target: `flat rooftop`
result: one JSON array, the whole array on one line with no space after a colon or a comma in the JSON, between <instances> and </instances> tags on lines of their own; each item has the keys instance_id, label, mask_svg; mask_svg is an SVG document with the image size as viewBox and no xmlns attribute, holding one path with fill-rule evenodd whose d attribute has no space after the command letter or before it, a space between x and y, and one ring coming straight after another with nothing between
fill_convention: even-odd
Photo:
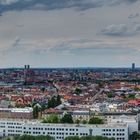
<instances>
[{"instance_id":1,"label":"flat rooftop","mask_svg":"<svg viewBox=\"0 0 140 140\"><path fill-rule=\"evenodd\" d=\"M46 123L42 123L38 120L31 120L15 119L0 119L0 122L6 122L17 123L17 122L22 124L20 125L25 125L27 124L33 126L40 127L38 126L51 127L82 127L97 128L118 128L122 127L123 128L127 127L127 123L110 123L98 125L82 124L60 124Z\"/></svg>"}]
</instances>

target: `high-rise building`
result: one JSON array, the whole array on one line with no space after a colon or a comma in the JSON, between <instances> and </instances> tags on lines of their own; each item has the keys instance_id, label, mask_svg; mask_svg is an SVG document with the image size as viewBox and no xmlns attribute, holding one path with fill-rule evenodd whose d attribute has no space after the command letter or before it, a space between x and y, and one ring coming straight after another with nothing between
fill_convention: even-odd
<instances>
[{"instance_id":1,"label":"high-rise building","mask_svg":"<svg viewBox=\"0 0 140 140\"><path fill-rule=\"evenodd\" d=\"M30 65L25 65L24 68L24 79L26 83L27 78L27 74L29 69L30 69Z\"/></svg>"},{"instance_id":2,"label":"high-rise building","mask_svg":"<svg viewBox=\"0 0 140 140\"><path fill-rule=\"evenodd\" d=\"M132 63L132 71L136 70L135 69L135 63Z\"/></svg>"},{"instance_id":3,"label":"high-rise building","mask_svg":"<svg viewBox=\"0 0 140 140\"><path fill-rule=\"evenodd\" d=\"M30 65L26 65L25 64L24 69L30 69Z\"/></svg>"}]
</instances>

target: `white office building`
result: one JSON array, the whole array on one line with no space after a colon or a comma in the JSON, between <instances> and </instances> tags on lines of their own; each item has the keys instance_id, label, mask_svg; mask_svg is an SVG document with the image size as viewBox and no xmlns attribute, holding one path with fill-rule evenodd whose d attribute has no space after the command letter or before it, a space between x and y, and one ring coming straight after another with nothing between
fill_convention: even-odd
<instances>
[{"instance_id":1,"label":"white office building","mask_svg":"<svg viewBox=\"0 0 140 140\"><path fill-rule=\"evenodd\" d=\"M20 120L4 119L0 119L0 135L1 137L6 136L10 136L27 134L30 135L49 135L55 138L55 140L63 140L65 137L70 136L78 136L95 135L100 135L108 137L113 137L117 140L128 140L129 134L133 132L134 131L138 130L137 126L135 121L134 125L129 125L129 123L122 122L120 123L116 122L102 125L86 125L78 124L80 125L72 124L48 124L40 123L39 121L29 120Z\"/></svg>"}]
</instances>

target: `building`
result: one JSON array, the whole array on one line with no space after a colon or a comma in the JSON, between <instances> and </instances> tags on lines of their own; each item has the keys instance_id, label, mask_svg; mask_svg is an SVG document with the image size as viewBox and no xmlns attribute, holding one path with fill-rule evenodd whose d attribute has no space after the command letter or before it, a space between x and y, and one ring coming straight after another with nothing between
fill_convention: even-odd
<instances>
[{"instance_id":1,"label":"building","mask_svg":"<svg viewBox=\"0 0 140 140\"><path fill-rule=\"evenodd\" d=\"M0 118L6 118L21 119L33 119L33 109L31 108L0 108Z\"/></svg>"},{"instance_id":2,"label":"building","mask_svg":"<svg viewBox=\"0 0 140 140\"><path fill-rule=\"evenodd\" d=\"M132 71L136 70L135 69L135 63L132 63Z\"/></svg>"},{"instance_id":3,"label":"building","mask_svg":"<svg viewBox=\"0 0 140 140\"><path fill-rule=\"evenodd\" d=\"M64 117L62 116L66 113L72 114L71 115L74 121L78 120L82 120L80 121L84 120L89 121L89 120L91 116L90 111L88 110L80 110L68 111L64 111L57 109L56 109L50 108L52 109L48 109L43 112L42 111L42 116L43 118L48 117L53 114L55 114L59 117L61 117L59 118Z\"/></svg>"},{"instance_id":4,"label":"building","mask_svg":"<svg viewBox=\"0 0 140 140\"><path fill-rule=\"evenodd\" d=\"M22 120L4 119L0 119L0 135L1 137L6 136L11 136L27 134L30 135L49 135L55 138L55 140L62 140L66 137L71 136L79 136L96 135L100 135L108 137L113 137L117 140L128 140L129 134L139 129L135 126L129 125L129 123L123 122L114 122L106 124L100 125L91 125L85 124L87 125L79 124L50 124L40 123L39 121L31 120Z\"/></svg>"},{"instance_id":5,"label":"building","mask_svg":"<svg viewBox=\"0 0 140 140\"><path fill-rule=\"evenodd\" d=\"M90 117L91 117L90 112L89 110L76 110L72 112L71 111L72 118L73 116L74 121L79 120L84 120L89 121Z\"/></svg>"}]
</instances>

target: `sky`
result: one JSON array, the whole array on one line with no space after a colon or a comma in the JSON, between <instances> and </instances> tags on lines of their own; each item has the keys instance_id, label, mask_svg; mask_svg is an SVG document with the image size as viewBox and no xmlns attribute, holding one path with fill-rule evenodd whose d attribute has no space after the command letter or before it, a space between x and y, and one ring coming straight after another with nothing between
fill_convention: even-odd
<instances>
[{"instance_id":1,"label":"sky","mask_svg":"<svg viewBox=\"0 0 140 140\"><path fill-rule=\"evenodd\" d=\"M0 68L15 67L22 67L26 64L30 64L33 67L131 67L131 63L136 63L136 66L140 67L140 0L0 0Z\"/></svg>"}]
</instances>

